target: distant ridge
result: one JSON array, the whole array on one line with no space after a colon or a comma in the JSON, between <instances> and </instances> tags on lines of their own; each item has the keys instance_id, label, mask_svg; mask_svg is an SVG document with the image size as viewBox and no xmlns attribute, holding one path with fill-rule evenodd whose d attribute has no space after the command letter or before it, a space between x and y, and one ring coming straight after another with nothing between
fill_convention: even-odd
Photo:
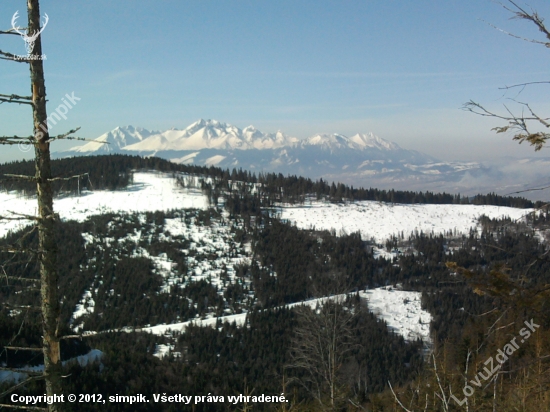
<instances>
[{"instance_id":1,"label":"distant ridge","mask_svg":"<svg viewBox=\"0 0 550 412\"><path fill-rule=\"evenodd\" d=\"M483 188L469 184L489 175L492 179L497 173L475 162L444 162L418 151L405 149L372 133L358 133L350 137L340 134L318 134L302 139L290 136L279 130L275 133L265 133L251 125L242 129L231 124L209 119L200 119L183 129L174 128L163 131L154 131L132 126L118 127L100 136L93 142L53 154L58 158L99 154L125 154L160 157L175 163L228 168L241 168L245 170L285 173L345 182L349 184L411 190L430 190L469 193L470 187L462 185L463 181L477 192Z\"/></svg>"},{"instance_id":2,"label":"distant ridge","mask_svg":"<svg viewBox=\"0 0 550 412\"><path fill-rule=\"evenodd\" d=\"M140 142L157 133L142 128L130 126L118 127L109 132L106 133L94 140L100 143L90 142L84 145L74 147L68 150L68 152L88 154L120 153L123 148L129 145ZM106 142L110 144L102 144Z\"/></svg>"},{"instance_id":3,"label":"distant ridge","mask_svg":"<svg viewBox=\"0 0 550 412\"><path fill-rule=\"evenodd\" d=\"M200 119L182 130L172 129L160 132L154 132L141 128L132 126L118 127L94 140L98 142L109 142L109 145L95 143L91 142L84 145L71 148L68 152L91 154L93 152L117 152L184 151L210 149L223 150L246 150L251 149L268 150L286 147L308 147L313 146L328 150L352 149L357 150L373 149L384 150L403 150L396 144L383 139L371 133L354 135L350 138L340 134L318 134L302 140L287 135L281 131L274 133L263 133L251 125L242 129L232 125L214 120Z\"/></svg>"}]
</instances>

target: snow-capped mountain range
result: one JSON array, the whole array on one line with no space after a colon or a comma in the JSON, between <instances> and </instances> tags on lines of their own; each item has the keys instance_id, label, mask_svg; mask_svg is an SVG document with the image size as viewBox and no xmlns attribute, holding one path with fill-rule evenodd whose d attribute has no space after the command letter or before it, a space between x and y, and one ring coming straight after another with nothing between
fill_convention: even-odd
<instances>
[{"instance_id":1,"label":"snow-capped mountain range","mask_svg":"<svg viewBox=\"0 0 550 412\"><path fill-rule=\"evenodd\" d=\"M374 149L391 151L402 149L396 144L385 140L371 133L365 134L356 134L350 138L339 134L318 134L303 140L289 136L280 131L274 134L261 132L252 125L242 129L232 125L213 120L201 119L182 130L172 129L162 132L148 130L132 126L118 127L94 140L102 144L91 142L84 145L71 148L68 152L91 154L105 152L148 152L171 151L188 151L208 149L221 150L247 150L251 149L270 150L285 147L301 147L314 146L329 150L349 149L356 150Z\"/></svg>"},{"instance_id":2,"label":"snow-capped mountain range","mask_svg":"<svg viewBox=\"0 0 550 412\"><path fill-rule=\"evenodd\" d=\"M405 149L372 133L359 133L349 137L339 134L319 134L303 139L290 136L281 131L274 133L265 133L251 126L241 129L233 125L213 120L200 119L182 130L173 128L165 131L154 131L132 126L119 127L98 137L95 141L53 154L57 157L63 157L115 153L156 156L178 163L245 169L258 172L276 172L339 181L358 186L394 189L445 191L466 194L495 191L506 194L530 181L525 175L519 175L516 169L526 167L522 164L510 169L511 163L489 166L474 162L455 162L441 161L421 152Z\"/></svg>"}]
</instances>

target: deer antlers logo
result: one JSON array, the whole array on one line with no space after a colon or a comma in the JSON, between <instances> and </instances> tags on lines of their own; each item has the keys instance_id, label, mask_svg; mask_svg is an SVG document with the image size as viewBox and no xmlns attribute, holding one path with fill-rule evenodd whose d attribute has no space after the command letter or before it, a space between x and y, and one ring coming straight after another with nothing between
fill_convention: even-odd
<instances>
[{"instance_id":1,"label":"deer antlers logo","mask_svg":"<svg viewBox=\"0 0 550 412\"><path fill-rule=\"evenodd\" d=\"M16 22L19 16L19 12L16 11L12 18L11 22L13 30L21 35L26 44L26 49L28 54L31 55L34 48L35 42L38 37L44 30L48 23L49 19L47 14L44 15L44 22L41 29L34 33L35 34L28 33L28 28L21 31L21 27L16 27Z\"/></svg>"}]
</instances>

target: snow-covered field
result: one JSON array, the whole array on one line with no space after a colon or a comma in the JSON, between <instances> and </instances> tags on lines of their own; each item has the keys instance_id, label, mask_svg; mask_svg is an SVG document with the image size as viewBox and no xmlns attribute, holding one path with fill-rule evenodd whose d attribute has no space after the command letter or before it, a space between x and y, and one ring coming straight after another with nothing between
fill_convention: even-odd
<instances>
[{"instance_id":1,"label":"snow-covered field","mask_svg":"<svg viewBox=\"0 0 550 412\"><path fill-rule=\"evenodd\" d=\"M365 241L372 238L381 243L391 236L402 232L407 237L416 231L436 234L452 230L461 233L468 233L470 229L478 226L477 220L482 214L495 219L506 216L517 220L533 210L493 206L460 205L392 204L370 201L361 201L342 204L334 204L314 201L309 204L301 206L281 206L281 217L294 223L301 228L327 230L334 229L337 234L360 231ZM135 172L134 183L125 190L84 192L80 197L57 198L53 207L62 219L82 221L93 215L111 212L139 212L188 208L203 209L208 208L208 199L198 189L180 188L170 174L154 172ZM0 197L0 216L9 216L11 212L23 214L35 215L37 206L35 198L24 198L17 194L1 192ZM1 221L0 226L0 237L4 236L7 232L28 225L29 221Z\"/></svg>"},{"instance_id":2,"label":"snow-covered field","mask_svg":"<svg viewBox=\"0 0 550 412\"><path fill-rule=\"evenodd\" d=\"M123 190L83 192L81 196L58 198L54 199L54 209L62 219L82 221L93 215L114 212L140 212L188 208L203 209L208 208L208 200L199 189L181 188L171 174L154 172L135 172L134 177L134 183ZM0 192L0 216L10 216L10 212L31 215L37 215L37 203L36 198L25 198L15 193ZM28 225L30 221L0 221L0 237L4 236L11 230L15 230Z\"/></svg>"},{"instance_id":3,"label":"snow-covered field","mask_svg":"<svg viewBox=\"0 0 550 412\"><path fill-rule=\"evenodd\" d=\"M519 209L507 207L476 205L392 204L373 201L361 201L342 204L335 204L313 201L310 205L296 206L281 206L281 218L295 223L297 227L304 229L330 230L334 229L337 235L344 233L360 232L364 241L374 238L376 242L381 243L392 236L403 232L406 239L411 233L419 232L439 234L450 230L467 234L471 228L478 228L478 219L482 214L492 218L501 218L507 216L513 219L519 219L534 210L532 209Z\"/></svg>"}]
</instances>

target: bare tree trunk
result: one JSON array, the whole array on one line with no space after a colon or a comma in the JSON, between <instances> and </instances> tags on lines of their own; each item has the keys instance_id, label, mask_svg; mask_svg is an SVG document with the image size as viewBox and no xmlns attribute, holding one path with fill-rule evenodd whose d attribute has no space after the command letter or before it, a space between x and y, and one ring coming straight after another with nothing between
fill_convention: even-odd
<instances>
[{"instance_id":1,"label":"bare tree trunk","mask_svg":"<svg viewBox=\"0 0 550 412\"><path fill-rule=\"evenodd\" d=\"M39 216L39 256L41 283L41 304L43 324L43 348L47 395L61 394L61 370L60 347L58 333L58 328L60 308L58 294L57 249L55 238L55 217L53 207L53 197L50 180L51 176L49 133L47 127L46 94L42 59L38 58L30 61L31 84L33 108L33 122L35 141L36 173ZM40 29L40 21L39 0L27 0L28 10L28 33L37 33ZM42 56L41 37L37 36L31 55ZM48 406L51 412L60 410L58 405L53 404Z\"/></svg>"}]
</instances>

